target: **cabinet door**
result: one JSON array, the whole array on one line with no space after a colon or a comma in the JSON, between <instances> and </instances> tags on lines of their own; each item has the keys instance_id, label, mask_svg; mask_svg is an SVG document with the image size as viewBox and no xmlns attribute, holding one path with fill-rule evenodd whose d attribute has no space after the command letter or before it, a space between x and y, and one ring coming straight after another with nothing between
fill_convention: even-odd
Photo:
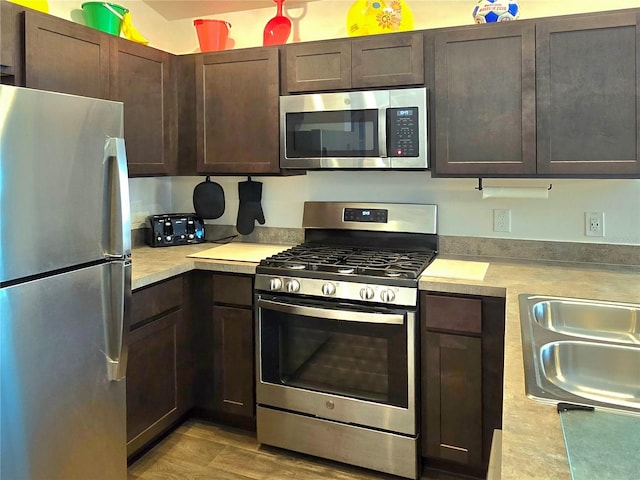
<instances>
[{"instance_id":1,"label":"cabinet door","mask_svg":"<svg viewBox=\"0 0 640 480\"><path fill-rule=\"evenodd\" d=\"M252 310L219 306L214 306L213 311L214 333L214 387L215 407L218 411L250 418L254 416L255 403L254 386L255 378L254 371L253 326L253 315Z\"/></svg>"},{"instance_id":2,"label":"cabinet door","mask_svg":"<svg viewBox=\"0 0 640 480\"><path fill-rule=\"evenodd\" d=\"M482 446L482 356L481 339L468 336L423 332L422 391L422 456L451 461L473 467L481 468L483 463Z\"/></svg>"},{"instance_id":3,"label":"cabinet door","mask_svg":"<svg viewBox=\"0 0 640 480\"><path fill-rule=\"evenodd\" d=\"M138 447L140 442L134 442L137 438L177 410L177 386L176 363L177 327L181 319L182 311L178 310L132 331L130 335L127 372L127 431L128 455Z\"/></svg>"},{"instance_id":4,"label":"cabinet door","mask_svg":"<svg viewBox=\"0 0 640 480\"><path fill-rule=\"evenodd\" d=\"M109 45L110 35L91 28L38 12L25 11L25 50L26 54L25 81L27 87L97 98L109 98Z\"/></svg>"},{"instance_id":5,"label":"cabinet door","mask_svg":"<svg viewBox=\"0 0 640 480\"><path fill-rule=\"evenodd\" d=\"M279 173L279 53L277 47L271 47L199 55L196 60L196 107L197 163L199 173L229 173L242 174Z\"/></svg>"},{"instance_id":6,"label":"cabinet door","mask_svg":"<svg viewBox=\"0 0 640 480\"><path fill-rule=\"evenodd\" d=\"M356 88L369 87L412 85L424 85L424 77L423 47L424 41L423 34L397 34L372 36L353 40L351 48L352 62L352 86Z\"/></svg>"},{"instance_id":7,"label":"cabinet door","mask_svg":"<svg viewBox=\"0 0 640 480\"><path fill-rule=\"evenodd\" d=\"M510 23L440 32L435 35L435 158L434 176L465 176L534 174L536 170L535 129L535 51L534 24Z\"/></svg>"},{"instance_id":8,"label":"cabinet door","mask_svg":"<svg viewBox=\"0 0 640 480\"><path fill-rule=\"evenodd\" d=\"M3 0L0 4L0 77L14 77L20 66L16 64L16 51L19 41L18 28L19 8L17 5ZM2 83L5 83L6 78L2 78Z\"/></svg>"},{"instance_id":9,"label":"cabinet door","mask_svg":"<svg viewBox=\"0 0 640 480\"><path fill-rule=\"evenodd\" d=\"M126 40L112 37L110 70L111 80L111 99L124 102L124 126L129 175L168 175L174 173L177 159L177 94L174 75L172 73L172 58L171 54Z\"/></svg>"},{"instance_id":10,"label":"cabinet door","mask_svg":"<svg viewBox=\"0 0 640 480\"><path fill-rule=\"evenodd\" d=\"M538 172L545 174L592 174L600 176L640 175L640 115L640 95L640 35L638 13L596 15L577 18L540 21L536 27L537 112L538 118Z\"/></svg>"},{"instance_id":11,"label":"cabinet door","mask_svg":"<svg viewBox=\"0 0 640 480\"><path fill-rule=\"evenodd\" d=\"M292 44L285 46L286 58L286 88L288 92L309 92L327 90L346 89L351 87L351 43L349 39L342 39L308 43Z\"/></svg>"}]
</instances>

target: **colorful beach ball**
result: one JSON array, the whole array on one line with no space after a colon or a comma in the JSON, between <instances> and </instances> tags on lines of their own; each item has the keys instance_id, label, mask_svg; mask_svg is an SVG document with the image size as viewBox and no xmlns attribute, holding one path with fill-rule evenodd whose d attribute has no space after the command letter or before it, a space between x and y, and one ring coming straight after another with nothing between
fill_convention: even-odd
<instances>
[{"instance_id":1,"label":"colorful beach ball","mask_svg":"<svg viewBox=\"0 0 640 480\"><path fill-rule=\"evenodd\" d=\"M405 31L413 30L413 14L404 0L356 0L351 7L347 15L347 32L349 36L356 36Z\"/></svg>"},{"instance_id":2,"label":"colorful beach ball","mask_svg":"<svg viewBox=\"0 0 640 480\"><path fill-rule=\"evenodd\" d=\"M476 23L480 24L483 23L508 21L517 19L519 15L519 6L517 1L513 0L479 0L473 10L473 17Z\"/></svg>"}]
</instances>

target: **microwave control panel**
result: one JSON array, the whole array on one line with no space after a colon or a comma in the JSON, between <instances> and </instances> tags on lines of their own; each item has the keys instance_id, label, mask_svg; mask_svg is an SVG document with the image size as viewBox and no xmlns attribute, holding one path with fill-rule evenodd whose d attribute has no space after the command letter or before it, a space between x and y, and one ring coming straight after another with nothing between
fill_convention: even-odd
<instances>
[{"instance_id":1,"label":"microwave control panel","mask_svg":"<svg viewBox=\"0 0 640 480\"><path fill-rule=\"evenodd\" d=\"M420 149L419 142L419 132L418 107L404 107L402 108L388 108L386 112L387 118L387 155L390 157L418 157Z\"/></svg>"}]
</instances>

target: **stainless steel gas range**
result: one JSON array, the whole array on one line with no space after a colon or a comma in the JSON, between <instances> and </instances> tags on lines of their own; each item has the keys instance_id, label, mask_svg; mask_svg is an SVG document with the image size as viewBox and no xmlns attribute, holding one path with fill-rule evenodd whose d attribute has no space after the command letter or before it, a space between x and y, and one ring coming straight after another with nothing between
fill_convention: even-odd
<instances>
[{"instance_id":1,"label":"stainless steel gas range","mask_svg":"<svg viewBox=\"0 0 640 480\"><path fill-rule=\"evenodd\" d=\"M418 277L438 253L437 210L436 205L305 202L303 215L304 243L262 261L256 269L255 292L256 308L257 434L259 442L410 478L419 478L416 376L418 361L417 319Z\"/></svg>"}]
</instances>

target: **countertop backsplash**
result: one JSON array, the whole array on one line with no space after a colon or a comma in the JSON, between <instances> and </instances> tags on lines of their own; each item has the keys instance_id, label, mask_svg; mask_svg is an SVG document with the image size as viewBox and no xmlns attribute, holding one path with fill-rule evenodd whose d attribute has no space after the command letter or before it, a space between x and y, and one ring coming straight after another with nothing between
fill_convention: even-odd
<instances>
[{"instance_id":1,"label":"countertop backsplash","mask_svg":"<svg viewBox=\"0 0 640 480\"><path fill-rule=\"evenodd\" d=\"M617 265L640 266L640 246L627 245L602 244L488 238L453 236L441 236L439 238L439 253L452 256L468 256L515 260L561 261L590 264ZM234 225L219 225L205 224L206 240L213 243L241 242L295 245L304 242L304 230L300 228L256 227L250 235L239 235ZM136 247L146 245L146 236L147 228L132 229L132 245ZM211 244L203 243L202 249L210 248Z\"/></svg>"}]
</instances>

